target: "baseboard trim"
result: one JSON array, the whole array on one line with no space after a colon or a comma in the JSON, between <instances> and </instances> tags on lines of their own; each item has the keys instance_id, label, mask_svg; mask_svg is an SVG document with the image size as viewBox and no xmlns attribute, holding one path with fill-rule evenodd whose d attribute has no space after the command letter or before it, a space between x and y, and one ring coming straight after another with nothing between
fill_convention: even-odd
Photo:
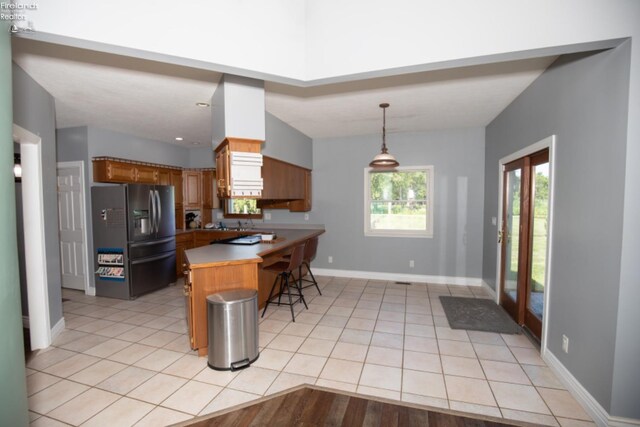
<instances>
[{"instance_id":1,"label":"baseboard trim","mask_svg":"<svg viewBox=\"0 0 640 427\"><path fill-rule=\"evenodd\" d=\"M59 335L65 328L65 319L63 316L54 326L51 330L51 342L52 344Z\"/></svg>"},{"instance_id":2,"label":"baseboard trim","mask_svg":"<svg viewBox=\"0 0 640 427\"><path fill-rule=\"evenodd\" d=\"M376 272L351 270L329 269L312 267L314 274L328 276L353 278L375 280L404 281L408 282L441 284L467 286L482 286L482 278L474 278L450 276L441 276L419 275L399 273Z\"/></svg>"},{"instance_id":3,"label":"baseboard trim","mask_svg":"<svg viewBox=\"0 0 640 427\"><path fill-rule=\"evenodd\" d=\"M493 299L493 300L497 300L497 296L496 292L486 281L482 280L481 285L484 288L489 292Z\"/></svg>"},{"instance_id":4,"label":"baseboard trim","mask_svg":"<svg viewBox=\"0 0 640 427\"><path fill-rule=\"evenodd\" d=\"M88 287L86 290L85 294L91 296L96 296L96 288L94 287Z\"/></svg>"},{"instance_id":5,"label":"baseboard trim","mask_svg":"<svg viewBox=\"0 0 640 427\"><path fill-rule=\"evenodd\" d=\"M29 323L29 317L27 316L22 316L22 320L23 328L29 329L30 328Z\"/></svg>"},{"instance_id":6,"label":"baseboard trim","mask_svg":"<svg viewBox=\"0 0 640 427\"><path fill-rule=\"evenodd\" d=\"M582 385L560 361L552 352L547 349L542 354L543 359L567 389L593 419L594 422L600 427L627 427L640 426L640 420L611 416Z\"/></svg>"}]
</instances>

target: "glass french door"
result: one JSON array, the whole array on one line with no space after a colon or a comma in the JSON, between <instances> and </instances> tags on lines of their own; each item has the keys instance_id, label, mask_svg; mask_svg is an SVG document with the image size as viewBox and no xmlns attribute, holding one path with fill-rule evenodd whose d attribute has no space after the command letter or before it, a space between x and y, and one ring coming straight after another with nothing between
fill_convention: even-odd
<instances>
[{"instance_id":1,"label":"glass french door","mask_svg":"<svg viewBox=\"0 0 640 427\"><path fill-rule=\"evenodd\" d=\"M501 244L501 271L500 278L501 294L500 303L517 323L528 328L537 338L541 337L545 287L549 196L549 172L548 149L516 160L505 165L503 173L503 193L502 222L499 234L499 240Z\"/></svg>"}]
</instances>

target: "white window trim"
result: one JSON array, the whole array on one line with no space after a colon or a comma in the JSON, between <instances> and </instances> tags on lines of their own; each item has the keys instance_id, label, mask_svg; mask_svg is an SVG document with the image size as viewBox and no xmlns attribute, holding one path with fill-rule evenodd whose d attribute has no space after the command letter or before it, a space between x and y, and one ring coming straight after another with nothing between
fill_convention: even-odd
<instances>
[{"instance_id":1,"label":"white window trim","mask_svg":"<svg viewBox=\"0 0 640 427\"><path fill-rule=\"evenodd\" d=\"M398 171L422 171L426 170L429 174L428 193L427 206L428 204L427 221L427 231L407 230L372 230L370 227L370 208L371 204L370 193L370 186L369 173L375 169L368 167L364 169L364 235L370 237L397 237L420 238L433 238L433 232L434 226L433 222L434 202L434 165L426 166L401 166L394 169Z\"/></svg>"}]
</instances>

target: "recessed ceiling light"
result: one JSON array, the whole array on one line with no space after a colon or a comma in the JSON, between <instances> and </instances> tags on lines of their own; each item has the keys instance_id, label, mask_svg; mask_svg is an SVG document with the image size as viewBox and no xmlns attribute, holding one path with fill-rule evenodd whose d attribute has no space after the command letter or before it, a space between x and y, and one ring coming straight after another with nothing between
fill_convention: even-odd
<instances>
[{"instance_id":1,"label":"recessed ceiling light","mask_svg":"<svg viewBox=\"0 0 640 427\"><path fill-rule=\"evenodd\" d=\"M198 102L197 101L196 106L203 108L209 107L210 105L209 103L203 102Z\"/></svg>"},{"instance_id":2,"label":"recessed ceiling light","mask_svg":"<svg viewBox=\"0 0 640 427\"><path fill-rule=\"evenodd\" d=\"M183 141L183 137L176 137L175 140L178 141Z\"/></svg>"},{"instance_id":3,"label":"recessed ceiling light","mask_svg":"<svg viewBox=\"0 0 640 427\"><path fill-rule=\"evenodd\" d=\"M192 142L192 145L201 145L201 142Z\"/></svg>"}]
</instances>

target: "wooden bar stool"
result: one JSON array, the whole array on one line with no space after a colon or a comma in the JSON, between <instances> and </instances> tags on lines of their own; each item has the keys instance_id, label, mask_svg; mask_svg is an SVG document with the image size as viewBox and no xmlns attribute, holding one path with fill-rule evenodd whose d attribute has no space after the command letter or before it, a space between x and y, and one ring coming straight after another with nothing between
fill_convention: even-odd
<instances>
[{"instance_id":1,"label":"wooden bar stool","mask_svg":"<svg viewBox=\"0 0 640 427\"><path fill-rule=\"evenodd\" d=\"M277 305L289 305L291 310L292 319L295 323L295 316L293 308L294 304L300 301L304 303L305 308L309 309L303 295L299 282L294 279L292 272L296 269L300 269L303 261L304 251L304 245L299 245L294 248L288 261L280 261L268 266L264 268L264 270L278 273L271 288L269 296L267 300L261 317L263 317L269 305L277 297ZM289 302L282 303L281 298L285 291L288 297ZM274 291L279 278L279 286L278 295L274 295ZM291 293L291 285L297 290L297 293ZM292 296L298 299L292 300ZM289 283L292 279L293 283Z\"/></svg>"},{"instance_id":2,"label":"wooden bar stool","mask_svg":"<svg viewBox=\"0 0 640 427\"><path fill-rule=\"evenodd\" d=\"M321 291L315 278L311 270L310 265L311 261L315 258L317 252L318 242L318 236L306 240L304 247L304 254L303 258L302 263L299 267L299 282L304 281L310 283L310 284L303 286L299 285L302 290L309 287L315 286L319 294L322 295ZM302 265L306 266L308 272L312 280L304 279L302 277ZM291 255L284 255L283 259L287 260L290 259Z\"/></svg>"}]
</instances>

